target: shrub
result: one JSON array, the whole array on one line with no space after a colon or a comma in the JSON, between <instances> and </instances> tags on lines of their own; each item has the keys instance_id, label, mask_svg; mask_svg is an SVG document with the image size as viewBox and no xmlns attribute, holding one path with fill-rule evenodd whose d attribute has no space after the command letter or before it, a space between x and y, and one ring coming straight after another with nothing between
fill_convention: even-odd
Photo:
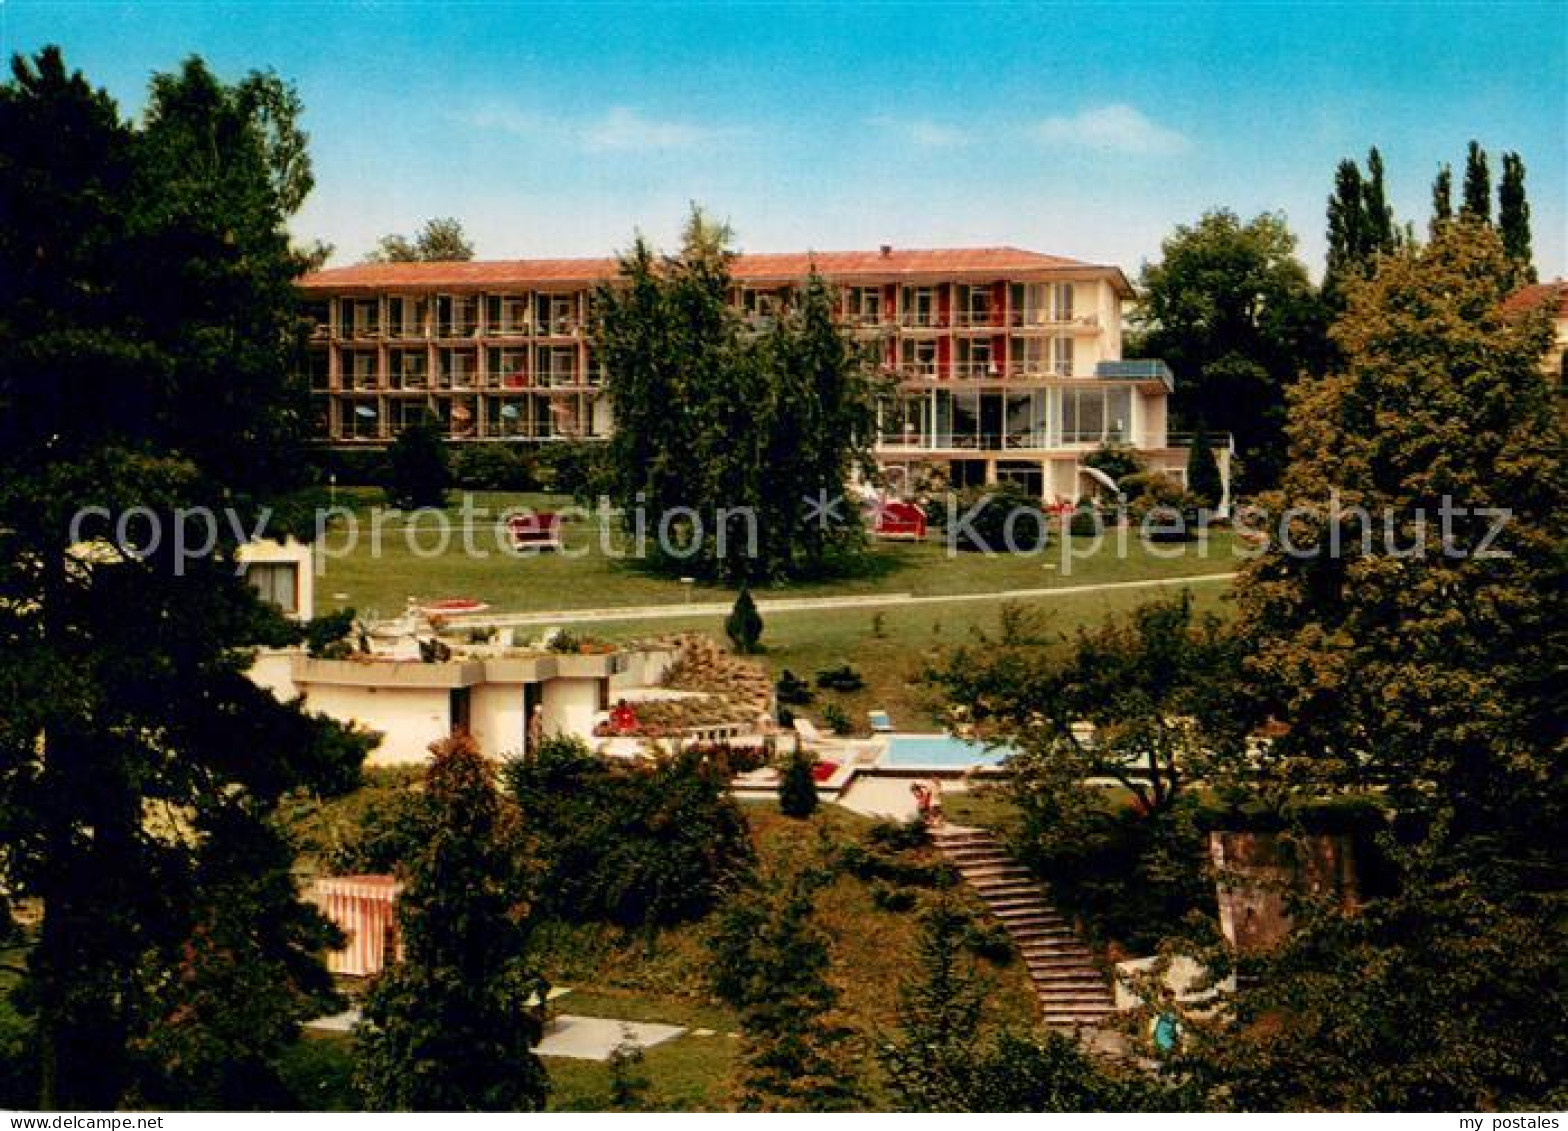
<instances>
[{"instance_id":1,"label":"shrub","mask_svg":"<svg viewBox=\"0 0 1568 1131\"><path fill-rule=\"evenodd\" d=\"M1092 537L1103 533L1108 521L1106 516L1096 508L1088 507L1080 507L1071 514L1068 525L1070 535L1076 537Z\"/></svg>"},{"instance_id":2,"label":"shrub","mask_svg":"<svg viewBox=\"0 0 1568 1131\"><path fill-rule=\"evenodd\" d=\"M830 703L823 710L823 721L834 732L841 735L848 735L852 729L852 723L845 709L837 703Z\"/></svg>"},{"instance_id":3,"label":"shrub","mask_svg":"<svg viewBox=\"0 0 1568 1131\"><path fill-rule=\"evenodd\" d=\"M784 760L779 779L779 810L786 816L799 819L810 817L817 809L819 800L813 771L817 758L797 746Z\"/></svg>"},{"instance_id":4,"label":"shrub","mask_svg":"<svg viewBox=\"0 0 1568 1131\"><path fill-rule=\"evenodd\" d=\"M408 509L444 506L450 479L447 449L435 425L430 423L420 423L406 428L400 433L389 449L390 480L387 486L388 499L394 506Z\"/></svg>"},{"instance_id":5,"label":"shrub","mask_svg":"<svg viewBox=\"0 0 1568 1131\"><path fill-rule=\"evenodd\" d=\"M490 491L531 491L538 487L538 477L535 457L529 450L519 445L504 443L473 443L458 447L452 461L452 475L454 483L463 489Z\"/></svg>"},{"instance_id":6,"label":"shrub","mask_svg":"<svg viewBox=\"0 0 1568 1131\"><path fill-rule=\"evenodd\" d=\"M1082 463L1086 466L1092 467L1102 472L1118 482L1118 487L1126 494L1128 489L1123 481L1144 471L1145 465L1135 450L1129 447L1113 444L1105 444L1083 458Z\"/></svg>"},{"instance_id":7,"label":"shrub","mask_svg":"<svg viewBox=\"0 0 1568 1131\"><path fill-rule=\"evenodd\" d=\"M519 802L538 840L546 876L540 887L547 912L572 922L603 921L626 927L654 927L700 918L752 867L752 845L744 817L728 791L728 769L697 747L651 765L610 764L594 758L578 738L546 738L531 758L510 760L503 768L503 781Z\"/></svg>"},{"instance_id":8,"label":"shrub","mask_svg":"<svg viewBox=\"0 0 1568 1131\"><path fill-rule=\"evenodd\" d=\"M1049 519L1033 497L1013 483L1002 484L967 489L960 497L957 513L961 523L954 543L960 549L974 551L1033 553L1043 551L1049 540Z\"/></svg>"},{"instance_id":9,"label":"shrub","mask_svg":"<svg viewBox=\"0 0 1568 1131\"><path fill-rule=\"evenodd\" d=\"M1015 954L1012 942L1006 928L1000 923L992 921L972 921L965 929L963 936L964 945L973 954L998 966L1011 964Z\"/></svg>"},{"instance_id":10,"label":"shrub","mask_svg":"<svg viewBox=\"0 0 1568 1131\"><path fill-rule=\"evenodd\" d=\"M808 704L814 699L814 694L809 683L786 668L782 672L775 685L776 695L779 703L798 706Z\"/></svg>"},{"instance_id":11,"label":"shrub","mask_svg":"<svg viewBox=\"0 0 1568 1131\"><path fill-rule=\"evenodd\" d=\"M903 822L886 820L876 823L866 831L866 838L869 844L885 847L893 851L904 851L922 848L930 843L929 829L925 823L916 818Z\"/></svg>"},{"instance_id":12,"label":"shrub","mask_svg":"<svg viewBox=\"0 0 1568 1131\"><path fill-rule=\"evenodd\" d=\"M1218 506L1223 494L1223 483L1219 467L1206 429L1201 419L1192 440L1187 463L1187 487L1199 507L1212 508Z\"/></svg>"},{"instance_id":13,"label":"shrub","mask_svg":"<svg viewBox=\"0 0 1568 1131\"><path fill-rule=\"evenodd\" d=\"M864 680L859 671L846 662L841 662L838 666L819 670L815 678L816 685L821 688L843 692L851 692L861 689L864 685Z\"/></svg>"},{"instance_id":14,"label":"shrub","mask_svg":"<svg viewBox=\"0 0 1568 1131\"><path fill-rule=\"evenodd\" d=\"M870 897L874 906L883 911L901 913L912 910L917 902L915 893L906 888L893 887L881 883L870 886Z\"/></svg>"},{"instance_id":15,"label":"shrub","mask_svg":"<svg viewBox=\"0 0 1568 1131\"><path fill-rule=\"evenodd\" d=\"M538 482L541 488L573 496L585 500L591 500L598 494L603 483L604 444L571 439L541 445L536 464Z\"/></svg>"}]
</instances>

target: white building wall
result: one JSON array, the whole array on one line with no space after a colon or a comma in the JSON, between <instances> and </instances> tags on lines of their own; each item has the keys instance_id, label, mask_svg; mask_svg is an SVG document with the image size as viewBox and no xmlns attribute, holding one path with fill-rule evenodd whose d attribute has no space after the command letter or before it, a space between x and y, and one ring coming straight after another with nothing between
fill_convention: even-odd
<instances>
[{"instance_id":1,"label":"white building wall","mask_svg":"<svg viewBox=\"0 0 1568 1131\"><path fill-rule=\"evenodd\" d=\"M600 709L599 678L563 678L559 677L544 683L542 697L544 730L547 734L570 733L585 735L591 733L595 716Z\"/></svg>"},{"instance_id":2,"label":"white building wall","mask_svg":"<svg viewBox=\"0 0 1568 1131\"><path fill-rule=\"evenodd\" d=\"M521 754L525 746L526 721L524 707L524 684L480 684L472 688L470 702L470 733L488 757L504 757Z\"/></svg>"},{"instance_id":3,"label":"white building wall","mask_svg":"<svg viewBox=\"0 0 1568 1131\"><path fill-rule=\"evenodd\" d=\"M450 732L450 696L447 688L377 688L324 684L307 687L306 708L343 720L355 720L384 736L367 760L369 765L390 765L422 762L428 758L430 745L448 736Z\"/></svg>"}]
</instances>

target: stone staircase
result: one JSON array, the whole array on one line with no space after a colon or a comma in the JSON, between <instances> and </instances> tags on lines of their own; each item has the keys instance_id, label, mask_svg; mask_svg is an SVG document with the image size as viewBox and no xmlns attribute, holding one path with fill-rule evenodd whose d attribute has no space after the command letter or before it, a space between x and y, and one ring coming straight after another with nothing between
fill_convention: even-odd
<instances>
[{"instance_id":1,"label":"stone staircase","mask_svg":"<svg viewBox=\"0 0 1568 1131\"><path fill-rule=\"evenodd\" d=\"M1039 998L1045 1024L1067 1028L1101 1025L1116 1011L1111 990L1089 950L1046 897L1040 885L1009 854L990 830L946 825L932 831L933 842L956 867L966 882L982 897L992 914L1003 923L1025 964Z\"/></svg>"}]
</instances>

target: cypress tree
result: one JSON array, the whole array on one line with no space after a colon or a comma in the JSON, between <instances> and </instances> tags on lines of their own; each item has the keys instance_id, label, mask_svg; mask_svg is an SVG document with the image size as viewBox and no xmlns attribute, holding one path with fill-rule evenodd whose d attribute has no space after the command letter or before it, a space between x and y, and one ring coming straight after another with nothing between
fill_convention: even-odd
<instances>
[{"instance_id":1,"label":"cypress tree","mask_svg":"<svg viewBox=\"0 0 1568 1131\"><path fill-rule=\"evenodd\" d=\"M1533 261L1530 221L1530 210L1525 191L1525 167L1519 153L1509 152L1502 156L1503 167L1498 191L1499 203L1498 225L1505 251L1515 270L1515 282L1520 284L1534 282L1537 277Z\"/></svg>"},{"instance_id":2,"label":"cypress tree","mask_svg":"<svg viewBox=\"0 0 1568 1131\"><path fill-rule=\"evenodd\" d=\"M764 624L748 585L743 585L725 622L725 630L736 652L745 655L755 654L759 650Z\"/></svg>"},{"instance_id":3,"label":"cypress tree","mask_svg":"<svg viewBox=\"0 0 1568 1131\"><path fill-rule=\"evenodd\" d=\"M787 756L780 774L779 787L779 809L786 816L801 819L811 816L818 807L819 799L813 771L817 759L798 746Z\"/></svg>"},{"instance_id":4,"label":"cypress tree","mask_svg":"<svg viewBox=\"0 0 1568 1131\"><path fill-rule=\"evenodd\" d=\"M1353 160L1345 159L1337 166L1335 177L1335 189L1327 204L1327 249L1323 294L1336 307L1345 282L1360 273L1368 245L1365 186L1358 166Z\"/></svg>"},{"instance_id":5,"label":"cypress tree","mask_svg":"<svg viewBox=\"0 0 1568 1131\"><path fill-rule=\"evenodd\" d=\"M1365 218L1367 237L1366 254L1368 258L1395 250L1399 241L1392 208L1387 202L1384 181L1384 164L1379 150L1374 146L1369 152L1367 162L1367 174L1363 185ZM1366 264L1365 273L1370 273L1370 264Z\"/></svg>"},{"instance_id":6,"label":"cypress tree","mask_svg":"<svg viewBox=\"0 0 1568 1131\"><path fill-rule=\"evenodd\" d=\"M1491 223L1491 182L1487 155L1476 140L1472 140L1469 144L1462 193L1461 215L1487 223Z\"/></svg>"},{"instance_id":7,"label":"cypress tree","mask_svg":"<svg viewBox=\"0 0 1568 1131\"><path fill-rule=\"evenodd\" d=\"M1434 234L1438 225L1451 219L1453 214L1452 193L1452 170L1450 164L1444 163L1434 179L1432 187L1432 217L1430 229Z\"/></svg>"},{"instance_id":8,"label":"cypress tree","mask_svg":"<svg viewBox=\"0 0 1568 1131\"><path fill-rule=\"evenodd\" d=\"M1200 418L1189 449L1186 473L1188 490L1198 501L1201 506L1212 509L1218 506L1223 496L1223 482L1206 427Z\"/></svg>"}]
</instances>

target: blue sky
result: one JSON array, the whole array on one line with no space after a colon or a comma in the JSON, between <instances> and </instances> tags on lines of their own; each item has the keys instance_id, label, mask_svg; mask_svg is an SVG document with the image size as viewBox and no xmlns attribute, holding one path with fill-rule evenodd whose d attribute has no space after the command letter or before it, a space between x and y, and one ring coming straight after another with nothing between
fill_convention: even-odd
<instances>
[{"instance_id":1,"label":"blue sky","mask_svg":"<svg viewBox=\"0 0 1568 1131\"><path fill-rule=\"evenodd\" d=\"M219 2L0 0L0 35L6 55L60 42L69 60L137 113L148 76L198 52L228 77L269 65L301 88L319 184L294 226L337 246L337 262L354 262L386 231L411 231L432 214L460 217L485 257L601 254L625 246L635 228L669 243L692 199L731 221L749 251L1008 243L1137 269L1172 228L1214 206L1285 212L1315 276L1321 267L1324 204L1337 160L1381 147L1398 216L1425 228L1431 179L1441 161L1460 165L1471 137L1490 150L1495 178L1503 150L1519 150L1527 165L1537 261L1545 278L1568 272L1568 0L1532 3L892 4L665 4L266 0Z\"/></svg>"}]
</instances>

